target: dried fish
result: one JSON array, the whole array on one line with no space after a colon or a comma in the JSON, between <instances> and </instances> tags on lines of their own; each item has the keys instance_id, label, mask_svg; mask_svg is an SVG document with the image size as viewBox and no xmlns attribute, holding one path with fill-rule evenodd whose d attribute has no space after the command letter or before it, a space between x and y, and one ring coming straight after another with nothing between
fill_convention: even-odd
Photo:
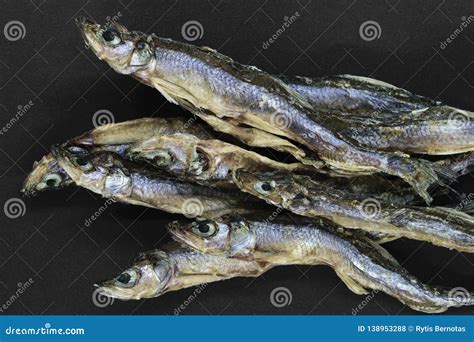
<instances>
[{"instance_id":1,"label":"dried fish","mask_svg":"<svg viewBox=\"0 0 474 342\"><path fill-rule=\"evenodd\" d=\"M191 217L216 217L227 213L236 212L244 213L250 211L250 208L257 210L262 207L257 201L247 200L244 194L216 189L179 181L157 170L151 170L141 165L122 159L119 155L109 152L98 152L85 155L81 154L77 155L67 149L59 147L53 147L52 154L59 164L77 185L104 196L121 202L154 208L173 213L179 213Z\"/></svg>"},{"instance_id":2,"label":"dried fish","mask_svg":"<svg viewBox=\"0 0 474 342\"><path fill-rule=\"evenodd\" d=\"M356 294L367 294L369 289L382 291L396 298L406 305L415 310L431 313L443 312L449 308L464 305L474 305L474 292L470 299L461 302L451 294L449 290L426 285L410 274L383 248L355 230L350 232L321 220L317 220L302 222L298 219L288 220L278 218L271 222L267 220L232 217L226 217L211 221L196 221L190 224L171 223L168 229L176 240L204 253L249 261L267 262L276 265L327 265L333 268L344 283Z\"/></svg>"},{"instance_id":3,"label":"dried fish","mask_svg":"<svg viewBox=\"0 0 474 342\"><path fill-rule=\"evenodd\" d=\"M111 151L122 155L131 143L157 136L172 134L179 132L191 134L204 139L213 138L213 132L206 126L198 122L189 122L189 119L181 117L174 117L170 118L143 118L119 123L100 126L66 142L64 146L72 148L75 153L80 152L87 153L90 151ZM64 188L74 183L67 174L57 163L51 154L47 154L38 162L34 162L33 169L27 177L24 183L21 191L26 195L34 195L38 192L48 190Z\"/></svg>"},{"instance_id":4,"label":"dried fish","mask_svg":"<svg viewBox=\"0 0 474 342\"><path fill-rule=\"evenodd\" d=\"M195 250L173 244L169 244L160 250L153 250L139 255L135 260L132 266L111 280L104 281L96 285L98 292L109 297L127 300L157 297L167 292L174 291L202 284L238 277L257 277L270 268L270 264L264 262L246 261L204 254Z\"/></svg>"},{"instance_id":5,"label":"dried fish","mask_svg":"<svg viewBox=\"0 0 474 342\"><path fill-rule=\"evenodd\" d=\"M130 32L120 25L104 28L97 24L84 18L78 18L76 21L86 42L100 59L104 60L119 73L131 75L142 82L159 90L169 101L187 107L195 107L194 114L199 115L201 109L232 122L253 127L266 132L288 138L305 146L333 168L349 172L370 173L383 172L400 177L413 186L418 193L429 203L431 198L427 190L430 185L440 183L436 172L441 172L437 167L424 160L411 159L401 154L383 153L363 148L354 141L344 140L334 129L342 130L350 126L343 120L336 123L337 117L331 117L331 130L326 126L327 116L314 109L304 97L290 88L280 80L256 68L239 64L209 48L200 48L190 45L137 32Z\"/></svg>"},{"instance_id":6,"label":"dried fish","mask_svg":"<svg viewBox=\"0 0 474 342\"><path fill-rule=\"evenodd\" d=\"M383 232L395 236L402 236L412 239L427 241L440 246L470 253L474 252L474 218L464 213L451 209L439 207L428 208L411 206L399 207L391 203L383 202L338 189L325 186L322 182L315 181L306 176L280 172L263 173L259 174L247 172L241 169L234 172L234 182L240 189L266 201L271 204L281 207L299 215L310 217L321 217L326 218L344 227L370 230Z\"/></svg>"}]
</instances>

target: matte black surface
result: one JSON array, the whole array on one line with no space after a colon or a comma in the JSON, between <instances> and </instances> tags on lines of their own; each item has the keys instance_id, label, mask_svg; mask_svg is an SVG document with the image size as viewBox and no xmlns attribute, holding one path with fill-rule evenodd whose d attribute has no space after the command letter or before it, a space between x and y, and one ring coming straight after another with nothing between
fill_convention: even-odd
<instances>
[{"instance_id":1,"label":"matte black surface","mask_svg":"<svg viewBox=\"0 0 474 342\"><path fill-rule=\"evenodd\" d=\"M103 108L112 112L116 122L147 116L188 114L166 101L158 92L112 70L86 49L74 22L74 17L85 14L101 22L121 12L122 22L129 28L182 40L181 29L184 23L195 19L203 25L203 36L193 43L212 47L240 62L255 65L272 73L312 76L346 73L373 77L468 110L474 110L474 22L442 50L440 46L474 10L473 1L317 1L131 1L1 1L0 22L2 26L13 20L20 20L27 30L24 38L13 42L0 35L0 126L6 125L15 115L18 106L24 106L31 100L34 104L7 132L0 135L0 162L1 206L9 199L20 196L19 189L34 160L39 160L51 144L62 142L93 127L92 115ZM72 188L64 191L45 193L33 198L25 198L26 210L23 216L11 220L0 211L0 305L16 292L18 283L24 283L31 277L35 282L3 312L10 314L171 314L193 293L194 288L172 293L151 300L125 302L117 301L102 309L92 302L93 282L111 277L127 266L139 252L155 248L160 242L170 239L165 235L164 224L177 217L159 211L118 204L111 206L88 228L83 223L106 201L94 194ZM237 279L211 284L188 305L182 314L350 314L365 298L349 291L328 267L278 267L259 279ZM451 287L460 286L473 290L474 257L406 239L386 245L390 252L423 281ZM359 314L417 314L386 295L379 293L365 305ZM270 294L275 287L286 287L292 292L292 303L278 309L270 303ZM381 28L381 37L369 42L360 38L359 27L367 20L377 21ZM266 50L263 45L297 10L300 15ZM472 177L466 176L456 188L467 195L472 191ZM450 309L447 314L474 314L473 308Z\"/></svg>"}]
</instances>

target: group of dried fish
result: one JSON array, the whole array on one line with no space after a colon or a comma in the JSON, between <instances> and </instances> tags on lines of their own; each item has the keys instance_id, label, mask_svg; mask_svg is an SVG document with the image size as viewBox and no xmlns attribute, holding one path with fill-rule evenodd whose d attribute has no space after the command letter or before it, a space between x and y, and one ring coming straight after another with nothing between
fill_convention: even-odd
<instances>
[{"instance_id":1,"label":"group of dried fish","mask_svg":"<svg viewBox=\"0 0 474 342\"><path fill-rule=\"evenodd\" d=\"M95 54L119 73L128 75L156 89L168 100L183 107L200 119L170 118L146 118L98 127L61 145L57 145L37 163L25 182L23 191L28 194L75 184L117 201L183 214L194 221L173 222L167 227L174 241L159 249L140 254L132 266L113 279L97 284L100 293L125 300L155 297L167 292L205 283L242 276L256 277L276 265L329 265L352 291L360 295L374 288L387 293L413 309L426 312L441 312L452 306L474 305L474 294L461 302L446 289L425 285L408 273L380 244L402 237L430 242L435 245L470 253L474 252L474 218L464 212L446 207L429 207L432 196L452 190L448 185L471 170L474 146L474 115L376 80L346 75L313 79L301 77L276 77L251 66L242 65L208 47L199 47L139 32L131 32L118 23L103 26L79 17L76 22L86 43ZM437 162L428 161L422 155L448 155ZM218 139L227 135L238 138L239 145ZM277 161L262 154L273 156L272 149L287 157ZM367 198L377 206L366 211ZM251 151L245 145L257 148Z\"/></svg>"}]
</instances>

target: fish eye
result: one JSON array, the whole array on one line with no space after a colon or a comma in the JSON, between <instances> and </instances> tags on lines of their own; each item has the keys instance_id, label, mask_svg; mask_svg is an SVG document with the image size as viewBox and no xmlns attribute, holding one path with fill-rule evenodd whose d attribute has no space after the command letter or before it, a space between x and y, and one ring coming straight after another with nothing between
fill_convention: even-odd
<instances>
[{"instance_id":1,"label":"fish eye","mask_svg":"<svg viewBox=\"0 0 474 342\"><path fill-rule=\"evenodd\" d=\"M117 45L117 44L121 43L121 39L119 34L116 30L109 28L104 31L103 31L101 35L104 40L109 43L113 45Z\"/></svg>"},{"instance_id":2,"label":"fish eye","mask_svg":"<svg viewBox=\"0 0 474 342\"><path fill-rule=\"evenodd\" d=\"M158 152L157 152L153 159L154 163L159 166L167 166L171 164L173 160L173 158L168 152L164 151L160 151Z\"/></svg>"},{"instance_id":3,"label":"fish eye","mask_svg":"<svg viewBox=\"0 0 474 342\"><path fill-rule=\"evenodd\" d=\"M75 157L74 160L79 167L83 170L88 171L92 169L93 169L93 167L92 162L91 164L86 156L78 156L80 157Z\"/></svg>"},{"instance_id":4,"label":"fish eye","mask_svg":"<svg viewBox=\"0 0 474 342\"><path fill-rule=\"evenodd\" d=\"M141 40L140 40L135 43L135 48L130 61L130 66L143 66L148 64L152 60L153 54L149 44Z\"/></svg>"},{"instance_id":5,"label":"fish eye","mask_svg":"<svg viewBox=\"0 0 474 342\"><path fill-rule=\"evenodd\" d=\"M263 195L268 195L272 193L275 188L275 183L274 181L268 182L270 181L260 181L262 182L257 182L255 185L255 190L259 193Z\"/></svg>"},{"instance_id":6,"label":"fish eye","mask_svg":"<svg viewBox=\"0 0 474 342\"><path fill-rule=\"evenodd\" d=\"M143 50L147 47L147 43L141 40L136 42L135 47L139 50Z\"/></svg>"},{"instance_id":7,"label":"fish eye","mask_svg":"<svg viewBox=\"0 0 474 342\"><path fill-rule=\"evenodd\" d=\"M53 173L55 174L50 174L45 177L43 181L48 187L58 187L60 184L62 180L62 177L58 174Z\"/></svg>"},{"instance_id":8,"label":"fish eye","mask_svg":"<svg viewBox=\"0 0 474 342\"><path fill-rule=\"evenodd\" d=\"M130 269L125 271L119 275L115 278L115 282L120 286L125 287L131 287L135 285L139 277L138 272L132 269Z\"/></svg>"},{"instance_id":9,"label":"fish eye","mask_svg":"<svg viewBox=\"0 0 474 342\"><path fill-rule=\"evenodd\" d=\"M215 234L216 230L216 226L212 223L208 222L196 222L198 223L194 223L192 227L192 231L196 234L202 237L209 237Z\"/></svg>"}]
</instances>

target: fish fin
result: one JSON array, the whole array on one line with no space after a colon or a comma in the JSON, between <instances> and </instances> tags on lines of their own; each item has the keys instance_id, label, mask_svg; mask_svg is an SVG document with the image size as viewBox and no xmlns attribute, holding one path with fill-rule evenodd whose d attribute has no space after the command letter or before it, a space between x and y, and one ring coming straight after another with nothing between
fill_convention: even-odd
<instances>
[{"instance_id":1,"label":"fish fin","mask_svg":"<svg viewBox=\"0 0 474 342\"><path fill-rule=\"evenodd\" d=\"M443 172L443 176L446 177L453 174L442 168L438 168L439 165L436 165L426 160L420 159L416 159L402 158L397 155L393 155L389 160L387 171L388 174L396 175L404 180L411 185L414 189L425 201L428 204L432 202L432 198L428 190L432 185L445 186L447 185L438 177L438 173Z\"/></svg>"},{"instance_id":2,"label":"fish fin","mask_svg":"<svg viewBox=\"0 0 474 342\"><path fill-rule=\"evenodd\" d=\"M291 88L285 83L279 79L273 77L279 84L287 93L289 96L296 99L300 105L302 105L307 108L306 109L310 110L314 110L314 109L310 102L302 95Z\"/></svg>"},{"instance_id":3,"label":"fish fin","mask_svg":"<svg viewBox=\"0 0 474 342\"><path fill-rule=\"evenodd\" d=\"M364 295L369 293L369 291L362 286L362 285L352 278L346 274L340 271L336 270L335 270L336 273L345 285L353 292L360 295Z\"/></svg>"}]
</instances>

